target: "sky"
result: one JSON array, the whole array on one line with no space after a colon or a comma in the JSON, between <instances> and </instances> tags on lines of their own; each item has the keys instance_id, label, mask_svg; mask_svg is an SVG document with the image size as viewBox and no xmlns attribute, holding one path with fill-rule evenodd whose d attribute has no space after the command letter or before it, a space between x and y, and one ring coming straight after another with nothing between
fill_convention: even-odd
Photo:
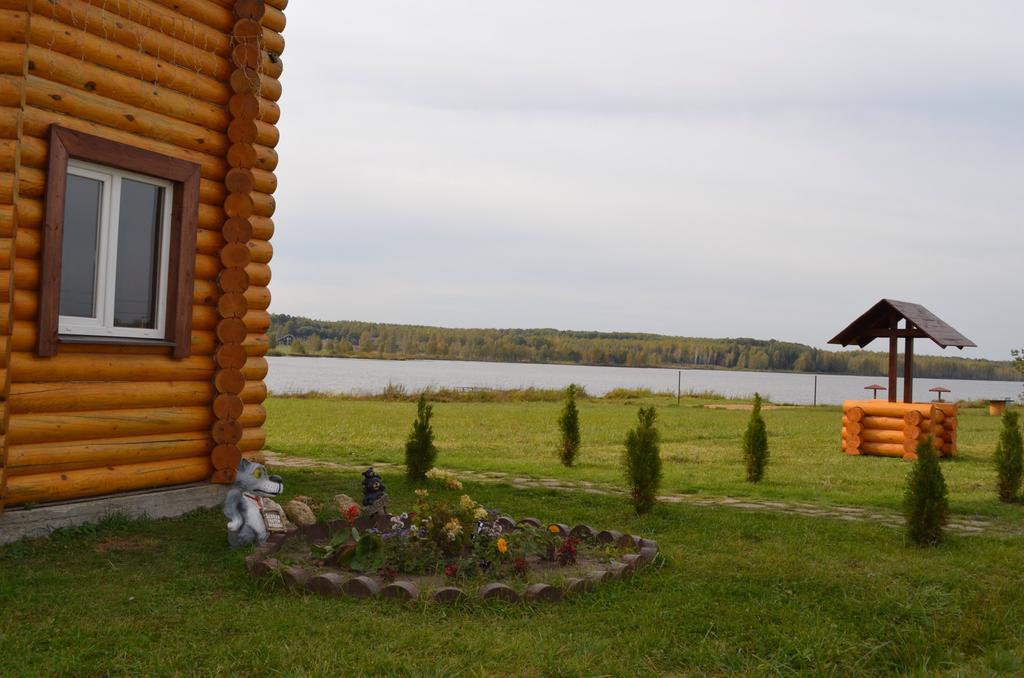
<instances>
[{"instance_id":1,"label":"sky","mask_svg":"<svg viewBox=\"0 0 1024 678\"><path fill-rule=\"evenodd\" d=\"M1004 360L1024 342L1020 281L1024 248L1024 2L726 2L562 0L344 1L290 3L287 13L271 311L320 318L463 327L532 327L787 340L820 346L882 297L921 303L979 344L956 355ZM942 353L919 343L918 352Z\"/></svg>"}]
</instances>

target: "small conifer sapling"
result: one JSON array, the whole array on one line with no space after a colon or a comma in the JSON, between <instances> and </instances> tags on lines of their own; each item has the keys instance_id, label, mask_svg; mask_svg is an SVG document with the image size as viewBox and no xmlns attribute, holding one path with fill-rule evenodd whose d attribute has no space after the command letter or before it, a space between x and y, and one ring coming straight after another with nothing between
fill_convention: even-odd
<instances>
[{"instance_id":1,"label":"small conifer sapling","mask_svg":"<svg viewBox=\"0 0 1024 678\"><path fill-rule=\"evenodd\" d=\"M431 424L432 406L427 404L425 395L421 394L417 404L417 415L407 440L405 450L405 457L407 476L412 480L424 480L427 472L432 469L437 455L437 450L433 441L433 432Z\"/></svg>"},{"instance_id":2,"label":"small conifer sapling","mask_svg":"<svg viewBox=\"0 0 1024 678\"><path fill-rule=\"evenodd\" d=\"M762 400L758 393L755 397L751 416L743 440L743 446L747 478L748 482L757 483L762 479L767 465L769 454L767 430L761 412Z\"/></svg>"},{"instance_id":3,"label":"small conifer sapling","mask_svg":"<svg viewBox=\"0 0 1024 678\"><path fill-rule=\"evenodd\" d=\"M943 540L943 529L949 519L949 509L946 484L941 469L938 454L932 445L930 438L926 438L917 445L917 458L908 476L904 500L904 512L906 520L908 541L919 546L935 546Z\"/></svg>"},{"instance_id":4,"label":"small conifer sapling","mask_svg":"<svg viewBox=\"0 0 1024 678\"><path fill-rule=\"evenodd\" d=\"M1006 411L1001 419L1003 427L996 448L994 457L997 473L997 489L1000 501L1010 503L1018 500L1024 474L1024 443L1019 422L1019 418L1016 412Z\"/></svg>"},{"instance_id":5,"label":"small conifer sapling","mask_svg":"<svg viewBox=\"0 0 1024 678\"><path fill-rule=\"evenodd\" d=\"M625 473L630 492L631 499L637 514L642 514L651 510L656 502L656 496L662 477L662 472L659 445L659 434L655 425L656 411L653 407L639 409L637 426L629 431L625 443Z\"/></svg>"},{"instance_id":6,"label":"small conifer sapling","mask_svg":"<svg viewBox=\"0 0 1024 678\"><path fill-rule=\"evenodd\" d=\"M578 390L573 383L566 388L564 405L558 420L558 424L561 434L560 458L562 463L567 467L571 467L575 461L581 444L581 438L579 428L579 413L575 400Z\"/></svg>"}]
</instances>

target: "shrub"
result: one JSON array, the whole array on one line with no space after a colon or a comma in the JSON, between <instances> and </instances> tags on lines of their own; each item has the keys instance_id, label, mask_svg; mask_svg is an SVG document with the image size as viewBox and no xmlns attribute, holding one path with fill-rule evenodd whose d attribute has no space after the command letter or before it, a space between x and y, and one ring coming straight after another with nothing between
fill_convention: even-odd
<instances>
[{"instance_id":1,"label":"shrub","mask_svg":"<svg viewBox=\"0 0 1024 678\"><path fill-rule=\"evenodd\" d=\"M767 432L765 423L761 414L761 407L762 403L760 395L756 393L751 416L743 440L743 448L746 465L747 482L758 483L763 477L769 454Z\"/></svg>"},{"instance_id":2,"label":"shrub","mask_svg":"<svg viewBox=\"0 0 1024 678\"><path fill-rule=\"evenodd\" d=\"M904 512L907 524L907 535L908 541L920 546L932 546L941 542L943 537L943 528L948 521L949 513L946 484L940 467L938 455L928 438L919 443L917 449L917 458L908 477L904 503Z\"/></svg>"},{"instance_id":3,"label":"shrub","mask_svg":"<svg viewBox=\"0 0 1024 678\"><path fill-rule=\"evenodd\" d=\"M1009 503L1017 500L1021 487L1024 470L1024 443L1019 425L1018 413L1007 411L1002 418L1003 429L1000 435L996 448L994 458L998 476L997 487L1000 501Z\"/></svg>"},{"instance_id":4,"label":"shrub","mask_svg":"<svg viewBox=\"0 0 1024 678\"><path fill-rule=\"evenodd\" d=\"M625 474L630 490L631 499L637 514L649 512L656 502L656 493L660 484L662 475L658 441L660 435L655 427L656 409L652 406L647 408L641 407L638 412L638 425L629 431L625 443Z\"/></svg>"},{"instance_id":5,"label":"shrub","mask_svg":"<svg viewBox=\"0 0 1024 678\"><path fill-rule=\"evenodd\" d=\"M427 404L425 396L421 394L417 406L417 415L406 443L405 456L408 477L413 480L422 480L426 478L426 473L432 468L437 455L437 450L433 442L433 432L430 422L432 415L432 406Z\"/></svg>"},{"instance_id":6,"label":"shrub","mask_svg":"<svg viewBox=\"0 0 1024 678\"><path fill-rule=\"evenodd\" d=\"M564 405L558 420L558 425L561 432L561 443L560 456L562 464L568 467L572 466L578 453L581 442L579 427L579 415L575 400L577 392L577 387L571 383L565 390L565 398Z\"/></svg>"}]
</instances>

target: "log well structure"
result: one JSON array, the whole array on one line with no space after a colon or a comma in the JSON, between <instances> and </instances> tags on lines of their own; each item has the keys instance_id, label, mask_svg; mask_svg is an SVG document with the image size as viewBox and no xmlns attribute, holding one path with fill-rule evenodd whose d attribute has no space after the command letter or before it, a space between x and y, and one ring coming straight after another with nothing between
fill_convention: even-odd
<instances>
[{"instance_id":1,"label":"log well structure","mask_svg":"<svg viewBox=\"0 0 1024 678\"><path fill-rule=\"evenodd\" d=\"M264 411L270 268L279 108L285 0L0 0L0 512L9 507L198 482L231 483L241 455L259 450L264 445ZM87 147L115 168L165 167L175 187L175 243L187 243L171 257L167 339L119 341L60 336L56 326L60 265L61 212L52 205L65 188L55 166Z\"/></svg>"},{"instance_id":2,"label":"log well structure","mask_svg":"<svg viewBox=\"0 0 1024 678\"><path fill-rule=\"evenodd\" d=\"M918 444L927 438L942 456L956 455L957 405L953 403L915 403L913 399L913 343L915 338L928 338L943 348L954 346L961 348L976 345L920 304L883 299L861 316L828 343L846 345L856 344L862 348L877 338L889 338L888 402L875 400L845 400L843 407L841 443L843 452L853 455L867 454L915 459ZM902 337L905 343L903 403L897 402L898 341Z\"/></svg>"}]
</instances>

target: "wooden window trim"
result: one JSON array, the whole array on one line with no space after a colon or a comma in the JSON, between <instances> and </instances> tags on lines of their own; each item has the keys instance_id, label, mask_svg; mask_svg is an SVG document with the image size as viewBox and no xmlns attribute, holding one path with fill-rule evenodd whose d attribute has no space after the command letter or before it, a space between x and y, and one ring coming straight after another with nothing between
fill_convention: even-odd
<instances>
[{"instance_id":1,"label":"wooden window trim","mask_svg":"<svg viewBox=\"0 0 1024 678\"><path fill-rule=\"evenodd\" d=\"M51 124L49 138L49 159L47 172L45 217L42 237L37 354L41 356L56 355L60 339L58 335L64 204L66 191L68 160L72 158L168 180L174 184L171 217L170 249L168 260L168 289L166 331L164 340L153 340L154 345L173 344L173 357L186 358L191 354L191 331L197 221L198 217L200 168L197 164ZM137 343L107 338L100 342L98 337L96 343Z\"/></svg>"}]
</instances>

